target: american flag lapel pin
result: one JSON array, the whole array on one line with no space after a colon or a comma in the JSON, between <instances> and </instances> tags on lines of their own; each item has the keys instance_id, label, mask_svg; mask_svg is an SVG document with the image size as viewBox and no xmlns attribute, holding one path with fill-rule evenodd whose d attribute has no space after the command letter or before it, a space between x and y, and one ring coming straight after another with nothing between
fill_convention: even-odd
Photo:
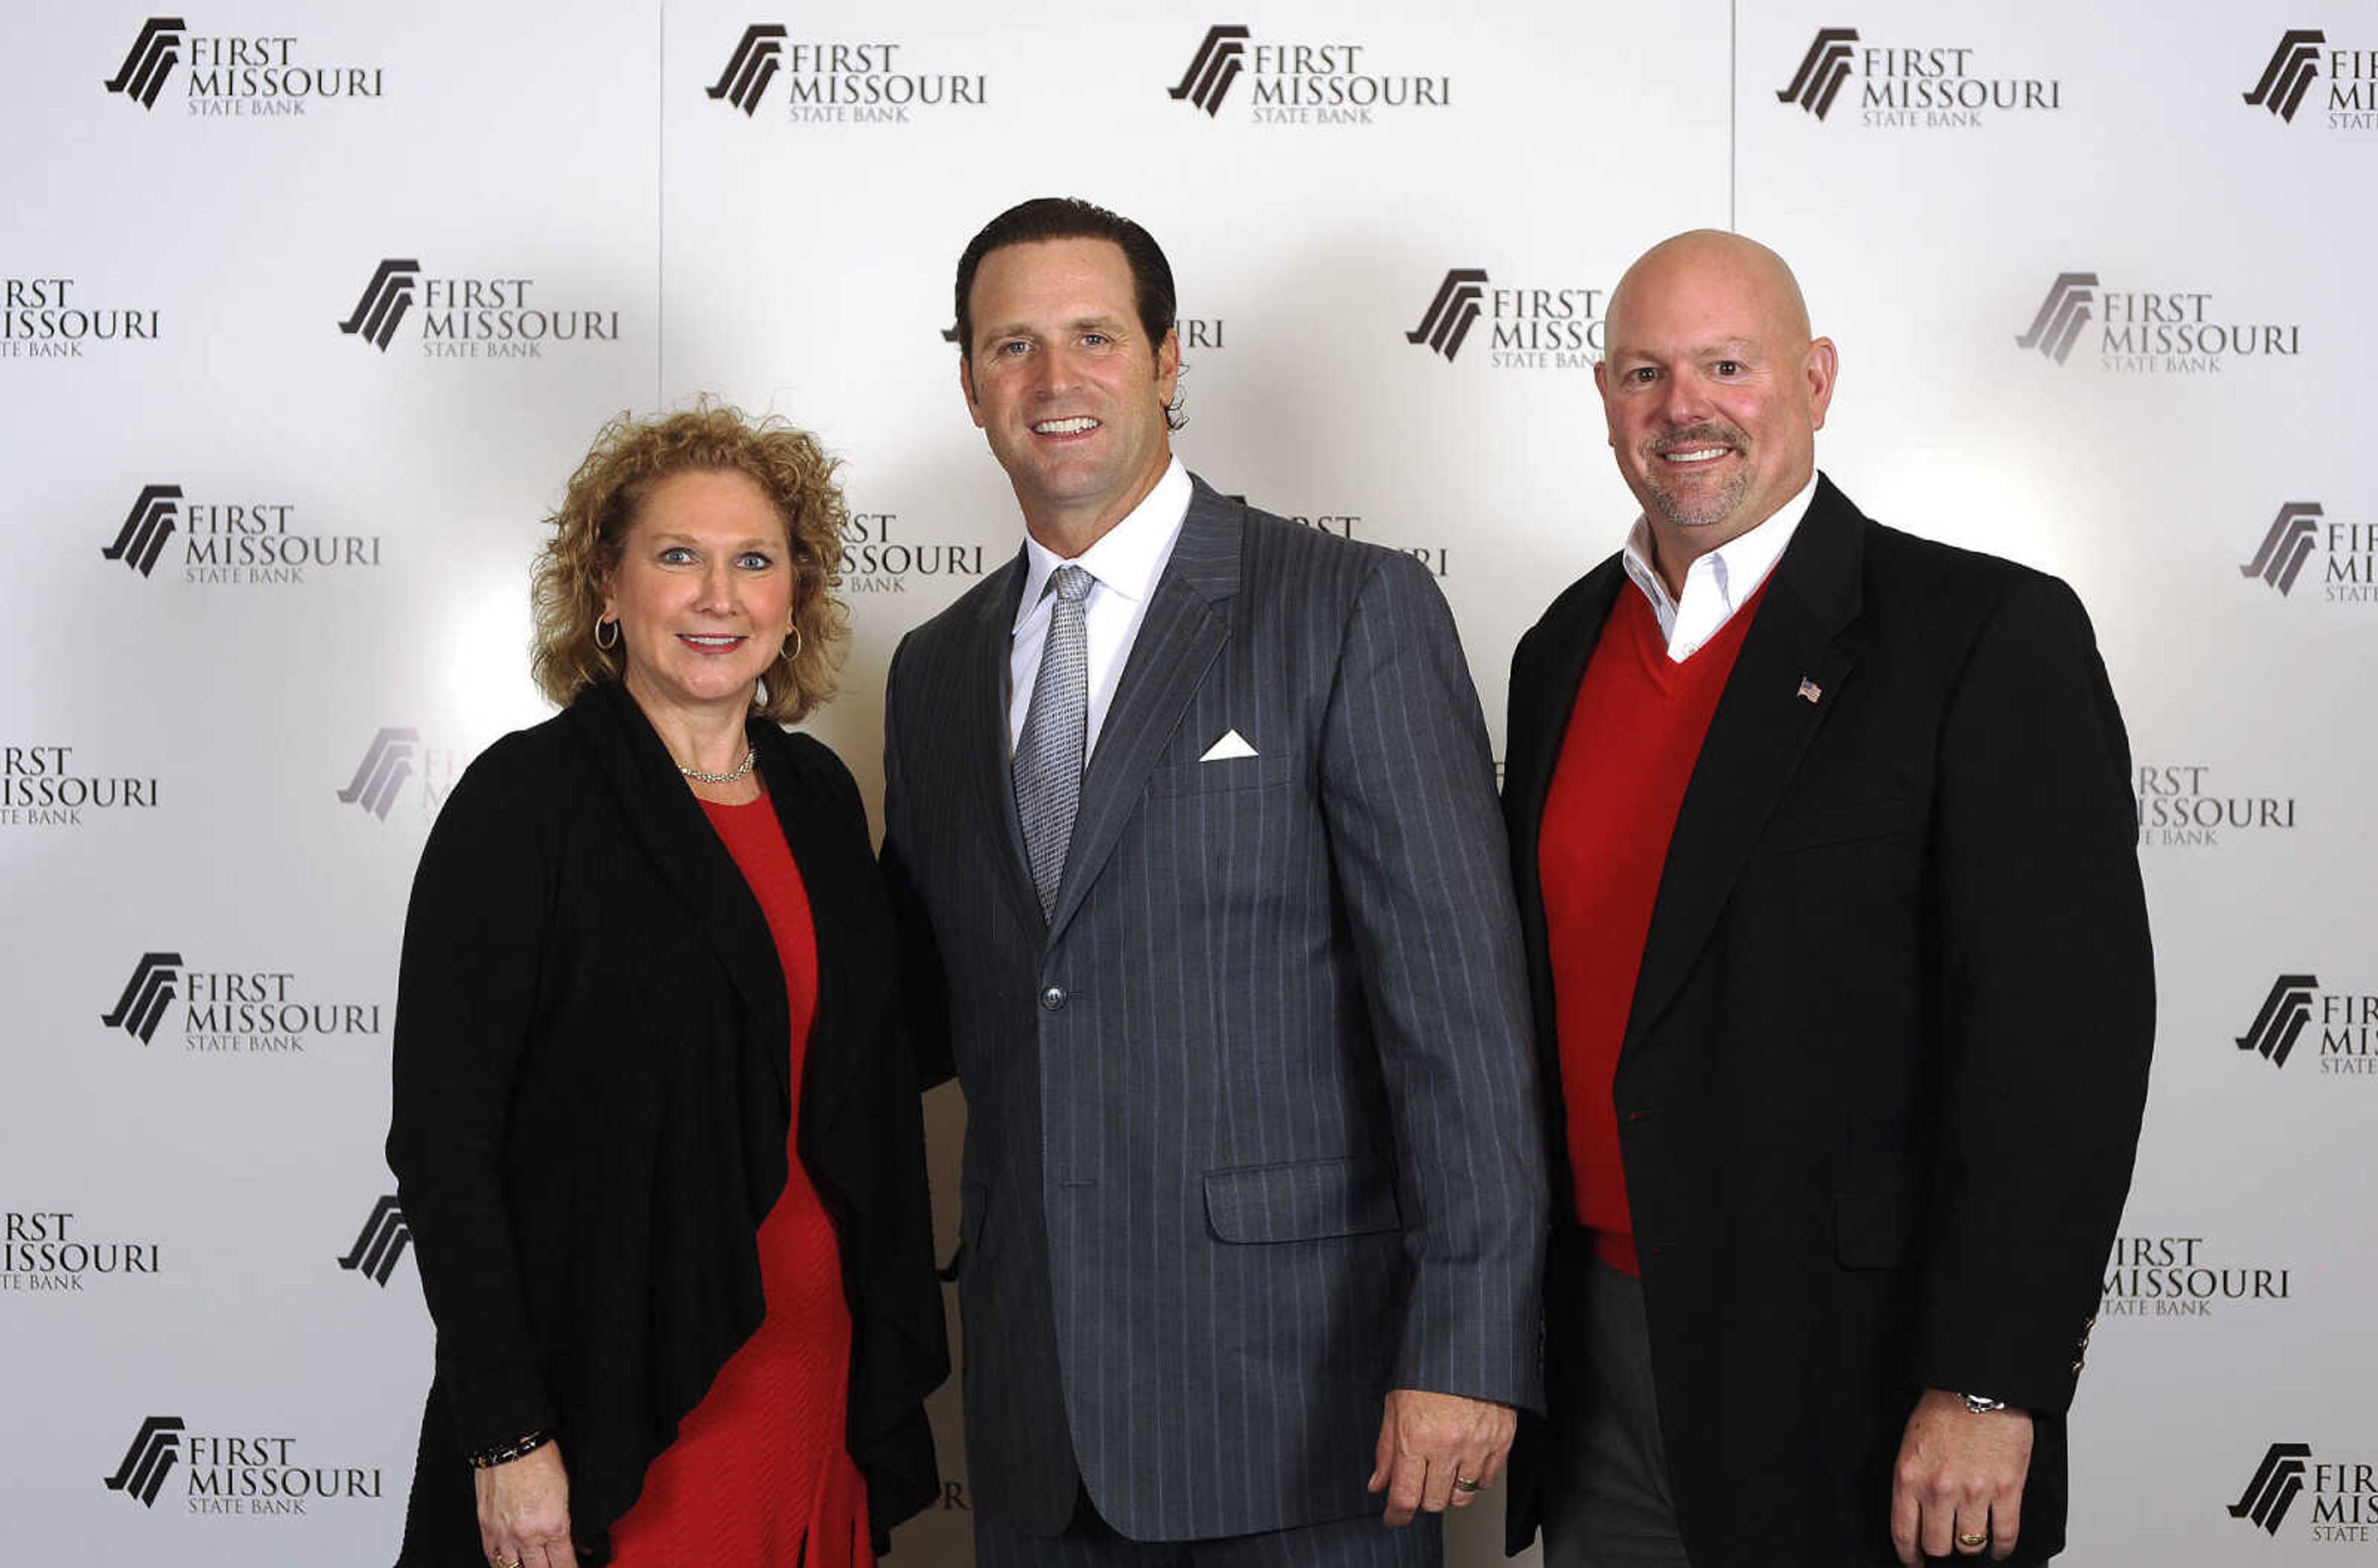
<instances>
[{"instance_id":1,"label":"american flag lapel pin","mask_svg":"<svg viewBox=\"0 0 2378 1568\"><path fill-rule=\"evenodd\" d=\"M1797 690L1797 697L1812 704L1818 703L1822 696L1821 688L1810 678L1804 676L1801 679Z\"/></svg>"}]
</instances>

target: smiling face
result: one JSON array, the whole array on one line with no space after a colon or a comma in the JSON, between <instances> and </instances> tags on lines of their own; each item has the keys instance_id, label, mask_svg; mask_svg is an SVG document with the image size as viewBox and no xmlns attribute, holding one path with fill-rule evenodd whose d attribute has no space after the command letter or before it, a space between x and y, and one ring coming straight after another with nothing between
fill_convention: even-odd
<instances>
[{"instance_id":1,"label":"smiling face","mask_svg":"<svg viewBox=\"0 0 2378 1568\"><path fill-rule=\"evenodd\" d=\"M1165 413L1177 387L1180 355L1173 332L1152 343L1137 320L1131 269L1120 245L1105 239L1066 239L1006 245L983 257L969 293L974 338L959 368L969 412L1008 475L1033 535L1063 557L1077 555L1131 510L1160 479L1171 459Z\"/></svg>"},{"instance_id":2,"label":"smiling face","mask_svg":"<svg viewBox=\"0 0 2378 1568\"><path fill-rule=\"evenodd\" d=\"M1779 257L1754 243L1724 233L1699 232L1666 241L1635 263L1614 292L1605 325L1606 355L1596 370L1610 440L1624 478L1646 511L1660 549L1663 572L1680 583L1685 564L1757 526L1808 482L1814 468L1813 435L1823 425L1838 365L1832 342L1811 338L1797 285Z\"/></svg>"},{"instance_id":3,"label":"smiling face","mask_svg":"<svg viewBox=\"0 0 2378 1568\"><path fill-rule=\"evenodd\" d=\"M658 480L639 499L618 561L606 584L605 617L619 620L625 652L625 685L666 736L670 716L739 719L753 697L754 684L777 658L792 625L796 580L785 521L756 482L739 471L681 472Z\"/></svg>"}]
</instances>

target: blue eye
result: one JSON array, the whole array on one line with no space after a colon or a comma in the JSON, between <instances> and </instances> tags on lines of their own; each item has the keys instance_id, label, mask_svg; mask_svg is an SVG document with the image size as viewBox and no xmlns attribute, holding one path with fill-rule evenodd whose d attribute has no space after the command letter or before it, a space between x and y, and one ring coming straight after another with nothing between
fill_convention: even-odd
<instances>
[{"instance_id":1,"label":"blue eye","mask_svg":"<svg viewBox=\"0 0 2378 1568\"><path fill-rule=\"evenodd\" d=\"M765 570L774 565L773 557L760 552L747 552L740 558L740 564L748 569L758 570Z\"/></svg>"},{"instance_id":2,"label":"blue eye","mask_svg":"<svg viewBox=\"0 0 2378 1568\"><path fill-rule=\"evenodd\" d=\"M680 564L691 558L691 552L683 546L670 546L663 548L659 556L660 560L667 564Z\"/></svg>"}]
</instances>

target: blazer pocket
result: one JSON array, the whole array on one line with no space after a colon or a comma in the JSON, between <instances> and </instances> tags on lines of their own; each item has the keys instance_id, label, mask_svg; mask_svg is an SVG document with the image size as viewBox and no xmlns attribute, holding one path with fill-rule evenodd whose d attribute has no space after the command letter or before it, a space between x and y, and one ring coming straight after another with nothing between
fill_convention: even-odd
<instances>
[{"instance_id":1,"label":"blazer pocket","mask_svg":"<svg viewBox=\"0 0 2378 1568\"><path fill-rule=\"evenodd\" d=\"M1295 776L1298 759L1292 755L1241 757L1158 768L1150 773L1147 793L1153 796L1214 793L1261 788L1283 784Z\"/></svg>"},{"instance_id":2,"label":"blazer pocket","mask_svg":"<svg viewBox=\"0 0 2378 1568\"><path fill-rule=\"evenodd\" d=\"M1918 1219L1917 1204L1902 1193L1886 1192L1840 1196L1836 1200L1836 1251L1839 1265L1852 1269L1888 1269L1906 1266L1916 1261Z\"/></svg>"},{"instance_id":3,"label":"blazer pocket","mask_svg":"<svg viewBox=\"0 0 2378 1568\"><path fill-rule=\"evenodd\" d=\"M1786 852L1888 837L1914 836L1925 824L1925 809L1919 801L1902 799L1846 803L1789 812L1771 819L1760 836L1759 846L1770 852Z\"/></svg>"},{"instance_id":4,"label":"blazer pocket","mask_svg":"<svg viewBox=\"0 0 2378 1568\"><path fill-rule=\"evenodd\" d=\"M1210 1170L1203 1178L1208 1223L1217 1238L1231 1243L1276 1243L1391 1231L1401 1227L1391 1167L1382 1160L1340 1158Z\"/></svg>"}]
</instances>

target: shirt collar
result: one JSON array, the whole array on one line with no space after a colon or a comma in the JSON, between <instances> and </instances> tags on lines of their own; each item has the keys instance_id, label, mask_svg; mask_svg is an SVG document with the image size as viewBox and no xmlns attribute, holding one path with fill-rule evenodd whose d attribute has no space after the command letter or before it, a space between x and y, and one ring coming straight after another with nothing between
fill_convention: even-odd
<instances>
[{"instance_id":1,"label":"shirt collar","mask_svg":"<svg viewBox=\"0 0 2378 1568\"><path fill-rule=\"evenodd\" d=\"M1157 578L1185 517L1194 491L1188 473L1176 455L1149 494L1083 554L1069 562L1054 554L1029 534L1026 534L1027 570L1014 627L1020 629L1039 604L1049 580L1060 565L1075 564L1088 572L1098 585L1135 602L1146 599L1153 591Z\"/></svg>"},{"instance_id":2,"label":"shirt collar","mask_svg":"<svg viewBox=\"0 0 2378 1568\"><path fill-rule=\"evenodd\" d=\"M1709 581L1728 615L1755 593L1773 569L1811 505L1819 475L1813 467L1810 479L1791 497L1754 528L1697 558L1687 569L1686 590L1689 594L1698 580ZM1622 547L1622 563L1628 577L1651 603L1664 634L1672 630L1679 606L1655 565L1648 518L1639 513Z\"/></svg>"}]
</instances>

